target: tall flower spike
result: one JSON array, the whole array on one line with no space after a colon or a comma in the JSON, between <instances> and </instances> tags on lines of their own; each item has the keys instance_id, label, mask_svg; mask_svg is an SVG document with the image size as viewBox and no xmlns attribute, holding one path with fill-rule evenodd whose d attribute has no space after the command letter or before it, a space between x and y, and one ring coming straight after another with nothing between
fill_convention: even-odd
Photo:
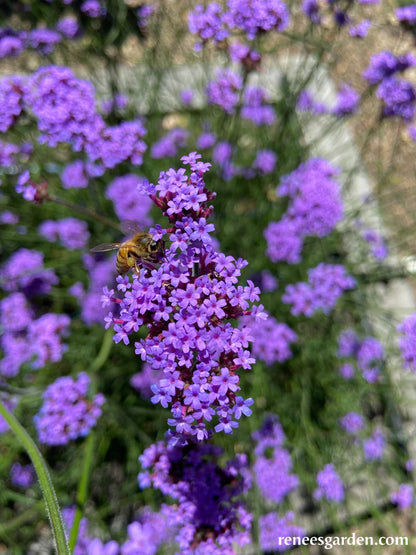
<instances>
[{"instance_id":1,"label":"tall flower spike","mask_svg":"<svg viewBox=\"0 0 416 555\"><path fill-rule=\"evenodd\" d=\"M152 387L152 402L171 409L172 417L167 421L174 429L172 441L185 440L191 436L204 441L213 431L231 433L236 428L241 414L249 415L252 401L238 397L241 369L249 370L255 361L248 349L251 336L247 325L239 329L231 326L231 321L250 313L252 304L259 300L259 290L251 281L244 285L238 285L241 270L248 262L215 251L211 235L215 225L206 222L213 208L208 203L216 196L206 188L203 177L210 165L199 160L200 155L194 152L182 158L185 164L190 166L191 172L188 176L184 168L162 172L156 185L141 184L140 191L147 192L169 221L170 229L154 228L151 232L156 240L170 241L159 267L144 268L127 287L124 278L118 277L118 289L123 296L119 305L120 311L116 318L111 317L116 333L113 340L127 343L140 326L147 327L148 333L146 337L135 342L136 353L159 375L159 380ZM256 313L258 318L262 316L261 307Z\"/></svg>"}]
</instances>

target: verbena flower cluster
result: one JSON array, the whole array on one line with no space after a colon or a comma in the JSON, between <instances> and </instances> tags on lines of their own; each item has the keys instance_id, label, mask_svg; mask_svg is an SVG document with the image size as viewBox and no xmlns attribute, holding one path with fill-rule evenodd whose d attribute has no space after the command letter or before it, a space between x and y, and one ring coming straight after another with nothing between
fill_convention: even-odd
<instances>
[{"instance_id":1,"label":"verbena flower cluster","mask_svg":"<svg viewBox=\"0 0 416 555\"><path fill-rule=\"evenodd\" d=\"M290 453L282 447L285 440L285 435L276 415L270 415L264 422L261 428L252 435L256 442L255 453L256 459L253 466L253 473L255 480L263 498L268 499L279 505L291 491L298 487L299 481L296 474L291 474L292 468L292 464Z\"/></svg>"},{"instance_id":2,"label":"verbena flower cluster","mask_svg":"<svg viewBox=\"0 0 416 555\"><path fill-rule=\"evenodd\" d=\"M23 364L28 363L30 368L37 370L50 362L56 362L60 360L67 347L61 339L69 334L70 318L64 314L45 313L36 317L34 308L23 292L14 292L0 301L0 324L2 332L0 343L4 355L0 363L0 374L8 378L16 376Z\"/></svg>"},{"instance_id":3,"label":"verbena flower cluster","mask_svg":"<svg viewBox=\"0 0 416 555\"><path fill-rule=\"evenodd\" d=\"M267 319L260 326L254 318L246 317L242 320L250 329L253 340L252 352L256 359L262 360L269 366L277 362L281 363L291 358L292 354L290 347L292 343L297 341L298 336L287 324L279 322L269 314Z\"/></svg>"},{"instance_id":4,"label":"verbena flower cluster","mask_svg":"<svg viewBox=\"0 0 416 555\"><path fill-rule=\"evenodd\" d=\"M23 489L26 489L32 486L35 482L35 472L32 464L22 465L18 462L13 464L10 471L10 480L13 485Z\"/></svg>"},{"instance_id":5,"label":"verbena flower cluster","mask_svg":"<svg viewBox=\"0 0 416 555\"><path fill-rule=\"evenodd\" d=\"M90 325L97 323L101 324L107 313L107 309L101 306L102 291L104 286L109 283L114 279L115 269L115 264L114 259L110 260L101 258L97 259L89 254L83 255L83 264L88 274L88 288L85 292L82 282L77 282L70 287L68 292L76 298L81 307L81 317L85 324Z\"/></svg>"},{"instance_id":6,"label":"verbena flower cluster","mask_svg":"<svg viewBox=\"0 0 416 555\"><path fill-rule=\"evenodd\" d=\"M318 488L314 491L314 496L317 500L324 498L330 501L336 502L338 503L344 500L345 493L343 484L333 465L331 464L327 464L322 471L318 472L317 479Z\"/></svg>"},{"instance_id":7,"label":"verbena flower cluster","mask_svg":"<svg viewBox=\"0 0 416 555\"><path fill-rule=\"evenodd\" d=\"M369 65L363 73L363 78L367 80L371 85L377 86L376 92L376 96L382 100L383 106L383 115L386 117L400 117L405 123L409 123L414 119L415 110L416 92L413 84L409 81L396 77L396 74L401 73L407 69L416 66L416 58L410 54L406 54L398 56L388 51L383 51L372 56Z\"/></svg>"},{"instance_id":8,"label":"verbena flower cluster","mask_svg":"<svg viewBox=\"0 0 416 555\"><path fill-rule=\"evenodd\" d=\"M300 262L304 238L308 236L324 237L333 231L336 225L343 218L343 207L340 187L334 178L339 171L324 159L313 158L299 166L296 170L283 177L276 191L277 195L281 197L286 196L290 198L288 208L280 221L270 223L264 233L267 243L267 254L273 262L284 261L291 263L296 263Z\"/></svg>"},{"instance_id":9,"label":"verbena flower cluster","mask_svg":"<svg viewBox=\"0 0 416 555\"><path fill-rule=\"evenodd\" d=\"M282 302L292 305L291 313L296 316L302 314L308 317L312 316L318 311L328 314L335 306L338 300L346 290L353 289L356 285L355 279L347 273L345 267L341 265L333 265L322 263L312 269L308 270L308 282L302 282L288 285L282 298Z\"/></svg>"},{"instance_id":10,"label":"verbena flower cluster","mask_svg":"<svg viewBox=\"0 0 416 555\"><path fill-rule=\"evenodd\" d=\"M85 222L75 218L70 217L58 221L46 220L38 227L38 232L49 241L53 242L59 240L61 244L69 250L82 249L87 245L90 235L88 231L88 227Z\"/></svg>"},{"instance_id":11,"label":"verbena flower cluster","mask_svg":"<svg viewBox=\"0 0 416 555\"><path fill-rule=\"evenodd\" d=\"M311 92L307 90L302 91L299 96L297 102L297 109L302 112L310 112L317 115L328 114L341 118L353 114L357 112L360 99L360 96L350 84L343 83L340 87L335 100L334 106L330 107L314 99L314 98Z\"/></svg>"},{"instance_id":12,"label":"verbena flower cluster","mask_svg":"<svg viewBox=\"0 0 416 555\"><path fill-rule=\"evenodd\" d=\"M223 42L230 34L231 30L236 29L244 32L249 40L255 39L256 37L269 31L281 32L289 25L290 15L286 4L280 0L227 0L227 8L223 10L217 2L211 2L205 8L199 4L189 15L189 30L198 36L200 40L195 47L198 51L207 42L211 40L215 43Z\"/></svg>"},{"instance_id":13,"label":"verbena flower cluster","mask_svg":"<svg viewBox=\"0 0 416 555\"><path fill-rule=\"evenodd\" d=\"M133 174L127 174L113 180L106 189L106 197L112 200L116 214L120 220L133 220L140 226L147 227L152 223L152 219L149 217L148 213L152 205L152 202L148 195L141 194L138 189L140 185L145 179Z\"/></svg>"},{"instance_id":14,"label":"verbena flower cluster","mask_svg":"<svg viewBox=\"0 0 416 555\"><path fill-rule=\"evenodd\" d=\"M102 412L101 407L104 402L104 396L98 392L90 401L88 394L90 379L86 372L81 372L76 379L67 376L59 378L44 391L43 398L43 404L41 409L34 419L40 442L51 445L62 445L81 437L85 437L95 425Z\"/></svg>"},{"instance_id":15,"label":"verbena flower cluster","mask_svg":"<svg viewBox=\"0 0 416 555\"><path fill-rule=\"evenodd\" d=\"M150 154L152 158L157 159L175 156L180 148L185 146L189 135L189 131L180 127L176 127L172 129L165 135L155 142L153 144L151 148Z\"/></svg>"},{"instance_id":16,"label":"verbena flower cluster","mask_svg":"<svg viewBox=\"0 0 416 555\"><path fill-rule=\"evenodd\" d=\"M3 125L0 130L5 131L16 123L18 117L24 112L34 117L40 132L38 141L54 148L59 143L69 143L74 151L82 151L86 153L90 162L97 162L108 170L127 160L136 166L142 163L146 145L143 139L146 131L142 120L125 121L115 126L108 126L97 111L94 96L94 87L88 82L75 77L70 68L57 66L42 67L28 78L18 77L6 77L0 81L0 100Z\"/></svg>"},{"instance_id":17,"label":"verbena flower cluster","mask_svg":"<svg viewBox=\"0 0 416 555\"><path fill-rule=\"evenodd\" d=\"M416 372L416 313L413 313L404 320L396 329L402 334L399 341L399 345L404 365L404 367L412 371Z\"/></svg>"},{"instance_id":18,"label":"verbena flower cluster","mask_svg":"<svg viewBox=\"0 0 416 555\"><path fill-rule=\"evenodd\" d=\"M280 552L286 551L289 548L293 538L306 536L306 531L293 523L295 516L294 511L289 511L282 517L276 512L267 513L259 518L259 541L261 549L267 552L275 551Z\"/></svg>"},{"instance_id":19,"label":"verbena flower cluster","mask_svg":"<svg viewBox=\"0 0 416 555\"><path fill-rule=\"evenodd\" d=\"M338 352L337 354L340 359L348 359L350 364L355 364L365 380L371 383L377 382L381 374L381 369L384 363L385 356L383 347L379 340L371 336L365 337L361 339L351 328L341 333L338 339ZM354 374L354 370L352 366L352 374Z\"/></svg>"},{"instance_id":20,"label":"verbena flower cluster","mask_svg":"<svg viewBox=\"0 0 416 555\"><path fill-rule=\"evenodd\" d=\"M168 517L168 522L178 529L175 539L179 546L181 555L192 555L196 553L203 555L231 555L235 553L233 545L242 546L250 542L249 535L251 517L240 498L252 486L245 455L238 455L235 459L221 466L219 462L223 450L208 443L189 444L185 446L168 446L161 441L146 449L139 459L144 470L138 475L141 488L152 486L174 500L174 505L162 506L161 512Z\"/></svg>"},{"instance_id":21,"label":"verbena flower cluster","mask_svg":"<svg viewBox=\"0 0 416 555\"><path fill-rule=\"evenodd\" d=\"M175 430L174 436L196 436L198 440L206 439L211 431L230 433L238 426L238 421L242 414L249 415L252 401L239 396L240 385L239 370L249 370L255 361L248 348L252 338L248 327L234 328L230 321L250 313L260 319L264 316L260 308L250 308L250 304L259 300L259 289L251 282L239 286L238 281L242 268L248 263L215 251L210 235L215 227L206 221L213 208L207 204L215 196L206 188L203 177L209 166L199 161L200 155L192 153L182 159L192 169L189 177L184 169L163 171L156 186L149 185L146 189L153 201L168 219L171 227L165 231L159 227L151 231L155 240L167 239L171 242L166 249L158 267L151 265L133 276L132 282L122 276L118 278L118 289L125 294L119 302L119 314L108 314L107 322L114 325L116 342L130 343L130 336L143 327L148 329L148 336L135 342L135 352L161 375L158 383L153 385L152 402L171 408L172 415L168 422ZM104 290L104 303L115 302L114 291Z\"/></svg>"}]
</instances>

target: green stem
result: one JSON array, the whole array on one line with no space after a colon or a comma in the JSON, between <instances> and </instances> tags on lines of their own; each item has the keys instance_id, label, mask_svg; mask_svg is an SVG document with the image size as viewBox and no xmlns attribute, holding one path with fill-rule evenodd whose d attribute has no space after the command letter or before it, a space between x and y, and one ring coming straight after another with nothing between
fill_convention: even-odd
<instances>
[{"instance_id":1,"label":"green stem","mask_svg":"<svg viewBox=\"0 0 416 555\"><path fill-rule=\"evenodd\" d=\"M119 231L120 231L119 225L115 223L111 220L95 212L84 207L61 198L51 195L48 198L49 201L54 202L82 214L86 217L93 220L97 221L108 227L111 227Z\"/></svg>"},{"instance_id":2,"label":"green stem","mask_svg":"<svg viewBox=\"0 0 416 555\"><path fill-rule=\"evenodd\" d=\"M6 407L0 399L0 415L4 418L20 441L25 449L33 464L39 480L51 525L57 552L58 555L69 555L69 551L64 529L63 522L57 498L46 463L36 445L32 439L16 418Z\"/></svg>"},{"instance_id":3,"label":"green stem","mask_svg":"<svg viewBox=\"0 0 416 555\"><path fill-rule=\"evenodd\" d=\"M87 498L89 482L92 468L95 439L95 432L91 431L86 441L83 466L80 482L79 483L76 502L77 504L69 540L69 546L71 555L75 548L77 541L79 529L85 505ZM112 338L113 334L112 330L108 330L104 335L100 350L90 367L90 372L95 372L103 366L108 358L113 343Z\"/></svg>"}]
</instances>

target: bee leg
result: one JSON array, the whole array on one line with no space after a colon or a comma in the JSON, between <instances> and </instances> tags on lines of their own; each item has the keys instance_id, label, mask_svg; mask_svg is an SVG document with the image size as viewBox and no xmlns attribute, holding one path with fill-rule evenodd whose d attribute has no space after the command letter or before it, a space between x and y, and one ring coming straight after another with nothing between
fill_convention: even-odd
<instances>
[{"instance_id":1,"label":"bee leg","mask_svg":"<svg viewBox=\"0 0 416 555\"><path fill-rule=\"evenodd\" d=\"M140 274L140 266L139 268L138 264L136 260L134 267L134 271L137 275L139 278Z\"/></svg>"}]
</instances>

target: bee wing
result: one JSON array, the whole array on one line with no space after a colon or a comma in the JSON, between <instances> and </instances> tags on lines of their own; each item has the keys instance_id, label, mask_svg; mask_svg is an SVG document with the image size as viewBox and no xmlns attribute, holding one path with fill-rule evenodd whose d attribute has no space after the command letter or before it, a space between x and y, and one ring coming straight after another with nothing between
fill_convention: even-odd
<instances>
[{"instance_id":1,"label":"bee wing","mask_svg":"<svg viewBox=\"0 0 416 555\"><path fill-rule=\"evenodd\" d=\"M96 246L90 249L90 252L103 252L115 250L120 248L121 244L122 243L104 243Z\"/></svg>"},{"instance_id":2,"label":"bee wing","mask_svg":"<svg viewBox=\"0 0 416 555\"><path fill-rule=\"evenodd\" d=\"M126 235L134 235L142 231L136 222L132 220L124 220L120 222L120 228L122 232Z\"/></svg>"}]
</instances>

